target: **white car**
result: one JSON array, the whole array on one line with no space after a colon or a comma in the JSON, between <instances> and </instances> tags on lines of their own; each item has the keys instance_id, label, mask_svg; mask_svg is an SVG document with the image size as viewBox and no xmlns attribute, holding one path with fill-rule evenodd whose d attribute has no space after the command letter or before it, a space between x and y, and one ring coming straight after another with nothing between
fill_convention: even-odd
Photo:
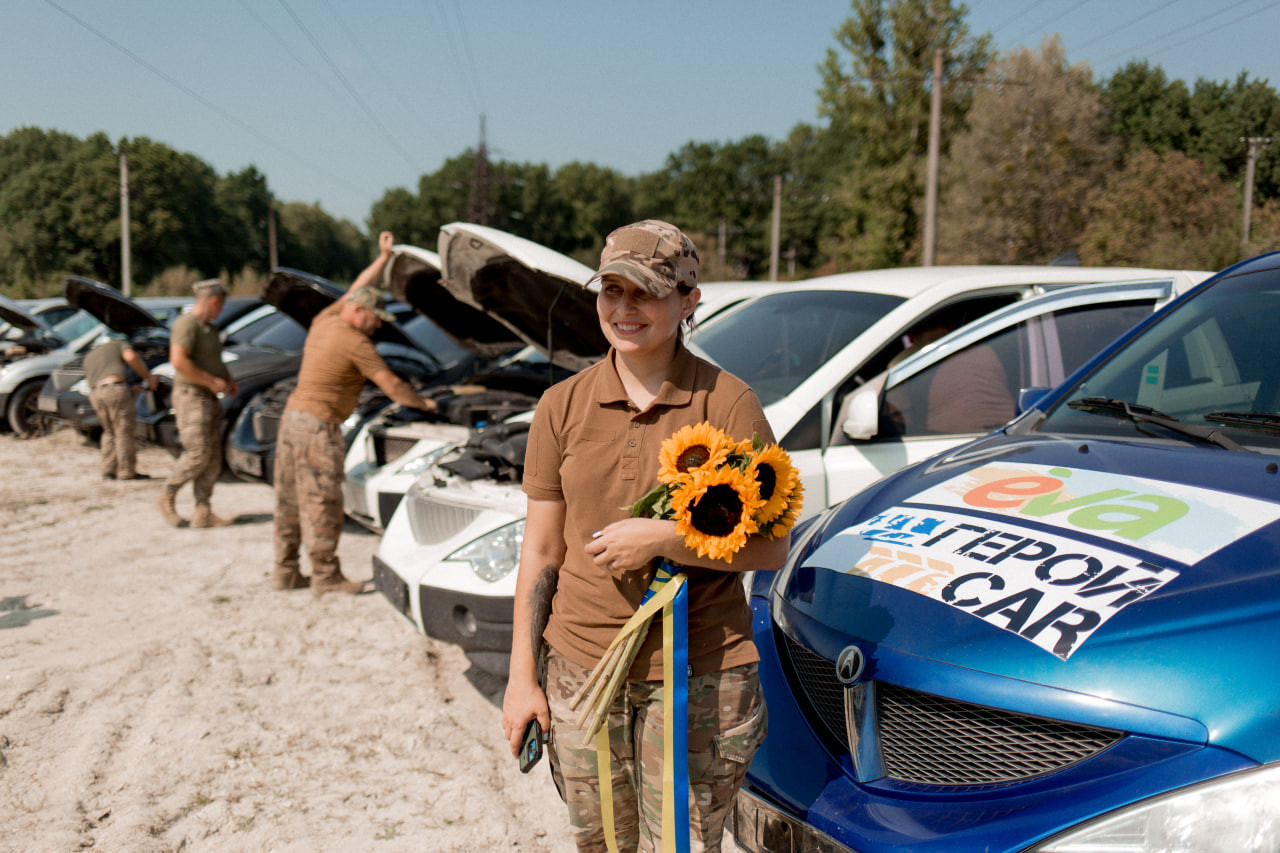
<instances>
[{"instance_id":1,"label":"white car","mask_svg":"<svg viewBox=\"0 0 1280 853\"><path fill-rule=\"evenodd\" d=\"M752 385L781 444L789 452L804 479L806 516L850 495L911 460L961 442L997 424L977 425L972 431L907 438L881 431L854 440L842 428L857 392L932 329L959 327L1006 307L1012 319L1023 300L1079 283L1133 281L1150 282L1130 295L1144 313L1209 275L1205 272L1117 268L997 266L916 268L849 273L802 282L744 303L704 326L691 338L694 349ZM423 633L461 645L479 667L504 673L510 641L512 598L526 504L516 475L503 482L491 477L471 479L457 473L460 460L446 454L417 480L388 525L374 562L375 585ZM1063 348L1061 336L1039 334L1042 354L1006 371L1010 395L1024 387L1051 384L1090 354ZM1121 311L1088 346L1101 345L1134 322L1130 314ZM951 351L949 342L922 349L916 359ZM893 365L900 372L913 369L907 359ZM1052 314L1051 301L1041 301L1039 310ZM1009 354L1023 358L1015 344Z\"/></svg>"}]
</instances>

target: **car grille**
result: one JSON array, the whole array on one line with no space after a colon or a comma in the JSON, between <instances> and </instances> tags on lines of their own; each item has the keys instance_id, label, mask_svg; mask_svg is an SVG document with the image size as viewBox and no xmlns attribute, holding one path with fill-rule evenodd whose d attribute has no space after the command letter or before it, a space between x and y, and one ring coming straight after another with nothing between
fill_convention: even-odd
<instances>
[{"instance_id":1,"label":"car grille","mask_svg":"<svg viewBox=\"0 0 1280 853\"><path fill-rule=\"evenodd\" d=\"M435 544L444 541L467 527L480 514L480 510L432 500L420 494L414 494L409 502L408 512L411 529L416 542L425 545Z\"/></svg>"},{"instance_id":2,"label":"car grille","mask_svg":"<svg viewBox=\"0 0 1280 853\"><path fill-rule=\"evenodd\" d=\"M382 467L396 460L414 446L417 440L412 438L389 436L379 430L371 430L371 435L375 462L378 467Z\"/></svg>"},{"instance_id":3,"label":"car grille","mask_svg":"<svg viewBox=\"0 0 1280 853\"><path fill-rule=\"evenodd\" d=\"M879 681L875 683L875 729L878 749L886 777L904 782L937 786L984 786L1016 783L1069 767L1105 750L1123 737L1122 732L1057 721L950 699ZM779 632L790 663L789 678L804 700L822 738L838 754L850 753L845 726L844 687L837 681L834 664Z\"/></svg>"}]
</instances>

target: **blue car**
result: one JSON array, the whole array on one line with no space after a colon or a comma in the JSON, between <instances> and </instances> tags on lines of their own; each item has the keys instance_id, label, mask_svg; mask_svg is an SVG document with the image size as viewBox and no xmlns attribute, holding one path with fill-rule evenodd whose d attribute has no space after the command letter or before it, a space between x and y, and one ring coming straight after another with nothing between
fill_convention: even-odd
<instances>
[{"instance_id":1,"label":"blue car","mask_svg":"<svg viewBox=\"0 0 1280 853\"><path fill-rule=\"evenodd\" d=\"M1127 333L1005 428L893 474L797 529L785 568L751 578L751 600L770 719L768 737L752 763L735 811L734 836L749 851L992 851L1052 853L1187 853L1280 851L1280 316L1280 253L1227 268Z\"/></svg>"}]
</instances>

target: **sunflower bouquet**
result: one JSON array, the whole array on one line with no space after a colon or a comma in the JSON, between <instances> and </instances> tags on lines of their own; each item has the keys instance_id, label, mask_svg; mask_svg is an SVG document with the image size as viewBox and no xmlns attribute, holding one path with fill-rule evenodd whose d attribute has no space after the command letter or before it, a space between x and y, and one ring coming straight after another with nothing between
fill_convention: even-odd
<instances>
[{"instance_id":1,"label":"sunflower bouquet","mask_svg":"<svg viewBox=\"0 0 1280 853\"><path fill-rule=\"evenodd\" d=\"M733 555L744 546L752 533L776 540L793 527L803 504L803 487L787 452L775 444L765 445L756 434L749 440L736 441L705 421L697 425L682 427L661 445L657 486L632 506L632 517L650 517L674 520L686 545L700 556L732 562Z\"/></svg>"},{"instance_id":2,"label":"sunflower bouquet","mask_svg":"<svg viewBox=\"0 0 1280 853\"><path fill-rule=\"evenodd\" d=\"M777 540L793 526L802 508L803 487L787 452L776 445L766 445L756 436L739 442L706 422L681 428L662 444L659 455L658 485L631 507L632 516L673 520L686 545L700 556L732 562L733 555L742 548L753 533ZM663 561L640 610L620 633L592 673L571 700L571 708L580 709L578 726L589 734L596 734L603 722L609 705L637 652L658 602L650 600L674 579L673 590L687 581L679 567Z\"/></svg>"}]
</instances>

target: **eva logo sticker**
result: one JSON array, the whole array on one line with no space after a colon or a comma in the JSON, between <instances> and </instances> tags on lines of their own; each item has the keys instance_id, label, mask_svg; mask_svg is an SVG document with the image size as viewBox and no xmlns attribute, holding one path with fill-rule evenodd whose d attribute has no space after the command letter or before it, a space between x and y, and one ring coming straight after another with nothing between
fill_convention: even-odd
<instances>
[{"instance_id":1,"label":"eva logo sticker","mask_svg":"<svg viewBox=\"0 0 1280 853\"><path fill-rule=\"evenodd\" d=\"M1014 463L994 463L981 466L913 496L909 502L1002 514L1014 518L1026 518L1141 548L1189 565L1280 517L1280 504L1179 484L1087 470Z\"/></svg>"},{"instance_id":2,"label":"eva logo sticker","mask_svg":"<svg viewBox=\"0 0 1280 853\"><path fill-rule=\"evenodd\" d=\"M898 506L830 538L805 561L806 565L862 576L914 592L969 613L1002 630L1009 631L1066 661L1093 632L1130 604L1139 601L1178 577L1178 572L1101 547L1062 537L1015 528L1007 523L983 521L961 514Z\"/></svg>"}]
</instances>

